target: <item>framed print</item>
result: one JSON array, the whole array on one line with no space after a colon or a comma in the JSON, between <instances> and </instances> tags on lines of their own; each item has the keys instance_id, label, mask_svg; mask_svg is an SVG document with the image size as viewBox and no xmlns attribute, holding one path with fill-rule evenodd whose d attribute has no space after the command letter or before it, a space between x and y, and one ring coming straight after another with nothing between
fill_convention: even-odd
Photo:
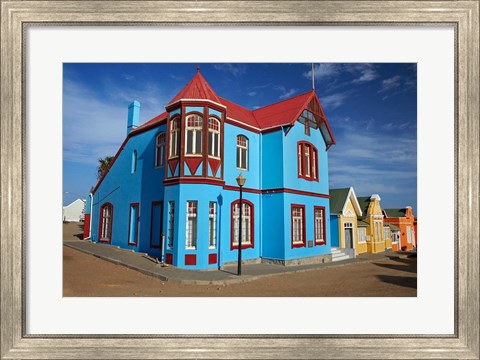
<instances>
[{"instance_id":1,"label":"framed print","mask_svg":"<svg viewBox=\"0 0 480 360\"><path fill-rule=\"evenodd\" d=\"M1 1L1 250L1 359L40 358L334 358L479 358L479 86L479 1L356 1L252 1L244 2L134 1ZM62 298L61 232L58 226L62 165L62 63L200 63L302 62L307 63L417 63L418 75L418 211L424 222L419 228L420 245L417 297L411 298L248 298L217 299L209 298ZM105 204L103 239L112 240L108 221L117 211ZM137 245L138 222L131 221L132 234L128 245ZM292 208L292 217L302 224L304 207ZM142 211L137 202L129 202L130 217ZM161 213L156 203L152 205L152 215ZM81 106L97 106L94 96L91 102ZM352 304L362 310L353 313Z\"/></svg>"}]
</instances>

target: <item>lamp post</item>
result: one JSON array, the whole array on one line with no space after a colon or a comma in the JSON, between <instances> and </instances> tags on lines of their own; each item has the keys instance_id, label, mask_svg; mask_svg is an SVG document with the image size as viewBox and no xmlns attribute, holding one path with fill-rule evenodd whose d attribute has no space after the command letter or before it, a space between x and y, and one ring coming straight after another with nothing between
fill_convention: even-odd
<instances>
[{"instance_id":1,"label":"lamp post","mask_svg":"<svg viewBox=\"0 0 480 360\"><path fill-rule=\"evenodd\" d=\"M242 188L246 181L246 178L240 173L238 177L236 178L237 184L238 184L240 189L239 210L239 229L238 250L238 264L237 275L240 276L241 274L241 264L242 258L241 254L242 250L242 212L243 208L242 195Z\"/></svg>"}]
</instances>

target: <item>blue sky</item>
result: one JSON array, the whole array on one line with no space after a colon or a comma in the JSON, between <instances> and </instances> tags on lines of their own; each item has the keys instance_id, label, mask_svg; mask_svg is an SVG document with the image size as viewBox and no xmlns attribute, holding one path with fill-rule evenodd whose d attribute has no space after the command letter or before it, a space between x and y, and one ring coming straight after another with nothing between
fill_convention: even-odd
<instances>
[{"instance_id":1,"label":"blue sky","mask_svg":"<svg viewBox=\"0 0 480 360\"><path fill-rule=\"evenodd\" d=\"M141 102L140 123L145 122L164 111L164 107L195 74L198 65L203 75L218 95L250 109L254 109L309 91L312 86L311 64L189 64L185 63L167 64L64 64L63 103L63 176L64 206L82 195L84 198L96 181L96 170L99 158L115 154L126 135L127 107L134 99ZM329 174L330 188L354 186L357 196L368 196L377 192L382 198L382 207L388 208L412 206L416 214L417 198L417 85L415 64L398 64L335 63L331 64L314 64L315 88L337 142L329 151Z\"/></svg>"}]
</instances>

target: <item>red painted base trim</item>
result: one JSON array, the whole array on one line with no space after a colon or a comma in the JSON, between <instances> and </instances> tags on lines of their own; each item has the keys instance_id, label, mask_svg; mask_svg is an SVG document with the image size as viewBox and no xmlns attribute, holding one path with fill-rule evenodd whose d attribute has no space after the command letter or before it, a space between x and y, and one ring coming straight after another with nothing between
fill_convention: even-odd
<instances>
[{"instance_id":1,"label":"red painted base trim","mask_svg":"<svg viewBox=\"0 0 480 360\"><path fill-rule=\"evenodd\" d=\"M196 265L196 255L192 254L187 254L189 255L185 255L185 265Z\"/></svg>"},{"instance_id":2,"label":"red painted base trim","mask_svg":"<svg viewBox=\"0 0 480 360\"><path fill-rule=\"evenodd\" d=\"M217 254L215 253L213 254L209 254L208 260L208 264L216 264L217 262Z\"/></svg>"},{"instance_id":3,"label":"red painted base trim","mask_svg":"<svg viewBox=\"0 0 480 360\"><path fill-rule=\"evenodd\" d=\"M92 215L88 214L85 214L84 217L84 224L83 235L83 239L84 239L90 236L90 232L89 234L90 228L90 220L91 222L90 216Z\"/></svg>"},{"instance_id":4,"label":"red painted base trim","mask_svg":"<svg viewBox=\"0 0 480 360\"><path fill-rule=\"evenodd\" d=\"M168 264L173 265L173 254L171 253L166 253L166 257L165 262Z\"/></svg>"}]
</instances>

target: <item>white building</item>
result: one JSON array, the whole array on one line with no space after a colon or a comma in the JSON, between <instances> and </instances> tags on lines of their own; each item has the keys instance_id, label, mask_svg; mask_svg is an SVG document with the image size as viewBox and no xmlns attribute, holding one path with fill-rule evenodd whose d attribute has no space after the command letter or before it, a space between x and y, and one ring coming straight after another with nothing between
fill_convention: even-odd
<instances>
[{"instance_id":1,"label":"white building","mask_svg":"<svg viewBox=\"0 0 480 360\"><path fill-rule=\"evenodd\" d=\"M84 221L85 200L81 199L77 199L68 205L63 207L62 215L63 221L75 222Z\"/></svg>"}]
</instances>

